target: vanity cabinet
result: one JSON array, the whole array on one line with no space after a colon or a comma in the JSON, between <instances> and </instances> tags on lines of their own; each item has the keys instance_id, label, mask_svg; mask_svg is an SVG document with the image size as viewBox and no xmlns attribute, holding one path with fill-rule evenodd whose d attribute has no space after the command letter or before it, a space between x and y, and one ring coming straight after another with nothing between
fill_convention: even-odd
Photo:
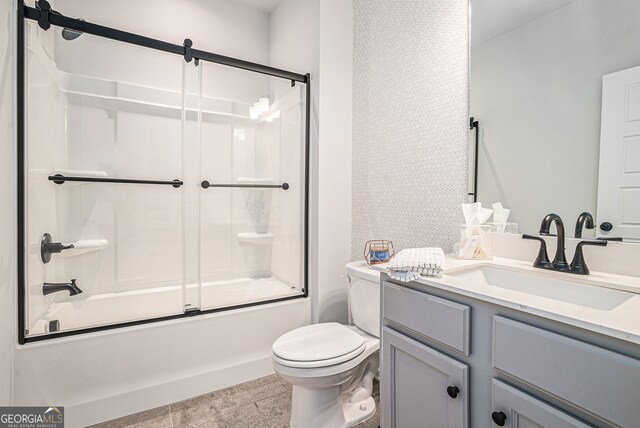
<instances>
[{"instance_id":1,"label":"vanity cabinet","mask_svg":"<svg viewBox=\"0 0 640 428\"><path fill-rule=\"evenodd\" d=\"M505 383L492 378L492 410L491 417L495 426L502 426L510 428L532 428L536 427L563 428L590 428L588 425L566 413L559 410Z\"/></svg>"},{"instance_id":2,"label":"vanity cabinet","mask_svg":"<svg viewBox=\"0 0 640 428\"><path fill-rule=\"evenodd\" d=\"M402 428L430 426L444 428L467 428L468 384L468 366L453 359L427 346L387 328L382 329L383 346L382 350L384 365L381 382L383 401L389 404L390 411L384 413L384 427Z\"/></svg>"},{"instance_id":3,"label":"vanity cabinet","mask_svg":"<svg viewBox=\"0 0 640 428\"><path fill-rule=\"evenodd\" d=\"M640 347L635 344L562 323L554 319L541 317L493 302L420 283L401 284L390 281L383 274L381 310L382 327L381 362L381 428L432 428L455 427L491 428L501 426L512 428L554 428L613 427L636 428L640 425Z\"/></svg>"}]
</instances>

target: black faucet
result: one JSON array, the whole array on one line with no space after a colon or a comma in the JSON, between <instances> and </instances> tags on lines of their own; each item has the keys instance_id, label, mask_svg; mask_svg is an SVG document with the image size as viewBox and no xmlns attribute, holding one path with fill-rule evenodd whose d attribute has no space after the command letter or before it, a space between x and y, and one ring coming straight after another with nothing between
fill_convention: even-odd
<instances>
[{"instance_id":1,"label":"black faucet","mask_svg":"<svg viewBox=\"0 0 640 428\"><path fill-rule=\"evenodd\" d=\"M76 284L76 279L71 279L71 283L44 283L42 289L43 295L47 295L53 293L63 291L69 291L69 295L71 296L79 294L83 292Z\"/></svg>"},{"instance_id":2,"label":"black faucet","mask_svg":"<svg viewBox=\"0 0 640 428\"><path fill-rule=\"evenodd\" d=\"M566 259L565 250L565 233L564 224L559 215L552 213L544 217L540 229L539 234L545 236L550 236L550 227L552 223L556 223L557 237L556 253L552 264L553 270L564 271L569 271L570 269Z\"/></svg>"},{"instance_id":3,"label":"black faucet","mask_svg":"<svg viewBox=\"0 0 640 428\"><path fill-rule=\"evenodd\" d=\"M549 232L552 221L556 223L557 235L557 243L556 254L553 262L549 262L545 241L542 237L523 234L522 239L538 240L541 245L533 266L539 268L583 275L589 275L589 270L584 259L583 250L583 246L587 245L600 246L606 246L608 241L582 241L578 243L573 260L570 265L567 264L565 252L565 234L564 225L560 217L556 214L551 213L544 218L540 228L540 235L551 236ZM580 226L580 234L582 229L582 223L586 222L588 228L589 222L593 223L593 217L588 213L582 213L577 221ZM578 233L578 225L576 225L576 236Z\"/></svg>"},{"instance_id":4,"label":"black faucet","mask_svg":"<svg viewBox=\"0 0 640 428\"><path fill-rule=\"evenodd\" d=\"M582 238L583 228L590 229L594 229L595 227L594 220L592 216L589 212L584 212L579 215L576 224L575 229L575 233L574 238Z\"/></svg>"}]
</instances>

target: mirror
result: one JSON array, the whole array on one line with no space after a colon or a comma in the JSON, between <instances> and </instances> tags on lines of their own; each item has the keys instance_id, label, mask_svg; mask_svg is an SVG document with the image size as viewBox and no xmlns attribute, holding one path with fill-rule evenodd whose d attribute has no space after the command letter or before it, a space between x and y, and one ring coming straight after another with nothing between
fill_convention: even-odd
<instances>
[{"instance_id":1,"label":"mirror","mask_svg":"<svg viewBox=\"0 0 640 428\"><path fill-rule=\"evenodd\" d=\"M584 211L593 214L595 229L583 231L583 238L606 237L640 242L640 48L640 0L471 0L471 32L470 111L478 125L470 134L470 199L477 185L477 201L490 208L495 201L512 210L509 221L516 222L520 233L537 234L543 217L552 211L563 217L568 236L572 236L577 217Z\"/></svg>"}]
</instances>

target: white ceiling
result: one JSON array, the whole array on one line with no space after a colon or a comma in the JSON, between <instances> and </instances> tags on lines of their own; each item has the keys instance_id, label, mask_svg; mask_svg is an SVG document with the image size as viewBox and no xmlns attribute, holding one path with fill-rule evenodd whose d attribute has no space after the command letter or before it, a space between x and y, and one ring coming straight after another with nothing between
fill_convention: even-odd
<instances>
[{"instance_id":1,"label":"white ceiling","mask_svg":"<svg viewBox=\"0 0 640 428\"><path fill-rule=\"evenodd\" d=\"M247 6L253 9L259 10L263 12L270 13L277 8L277 7L282 0L234 0L246 5Z\"/></svg>"},{"instance_id":2,"label":"white ceiling","mask_svg":"<svg viewBox=\"0 0 640 428\"><path fill-rule=\"evenodd\" d=\"M475 46L485 42L535 20L560 8L576 0L471 0L471 45Z\"/></svg>"}]
</instances>

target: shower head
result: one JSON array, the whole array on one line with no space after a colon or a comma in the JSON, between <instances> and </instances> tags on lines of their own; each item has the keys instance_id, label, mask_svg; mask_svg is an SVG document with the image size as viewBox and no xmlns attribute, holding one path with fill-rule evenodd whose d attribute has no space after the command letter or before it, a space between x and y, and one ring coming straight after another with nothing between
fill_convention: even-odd
<instances>
[{"instance_id":1,"label":"shower head","mask_svg":"<svg viewBox=\"0 0 640 428\"><path fill-rule=\"evenodd\" d=\"M74 40L83 35L82 31L74 30L66 27L62 29L62 38L66 40ZM78 21L84 21L84 19L78 17Z\"/></svg>"},{"instance_id":2,"label":"shower head","mask_svg":"<svg viewBox=\"0 0 640 428\"><path fill-rule=\"evenodd\" d=\"M68 41L74 40L81 36L83 33L79 31L74 30L67 28L63 28L61 34L63 38L64 39Z\"/></svg>"},{"instance_id":3,"label":"shower head","mask_svg":"<svg viewBox=\"0 0 640 428\"><path fill-rule=\"evenodd\" d=\"M63 28L61 34L64 40L71 41L76 39L81 36L83 32L67 28ZM79 19L79 20L84 21L84 19L80 18Z\"/></svg>"}]
</instances>

